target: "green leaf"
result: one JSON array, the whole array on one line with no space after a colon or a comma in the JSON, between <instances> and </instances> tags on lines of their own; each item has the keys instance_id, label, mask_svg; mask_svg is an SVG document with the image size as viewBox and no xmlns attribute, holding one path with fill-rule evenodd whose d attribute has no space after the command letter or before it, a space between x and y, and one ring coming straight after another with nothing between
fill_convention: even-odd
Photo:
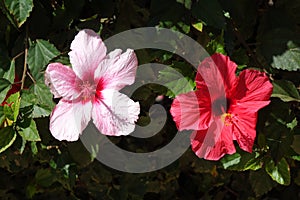
<instances>
[{"instance_id":1,"label":"green leaf","mask_svg":"<svg viewBox=\"0 0 300 200\"><path fill-rule=\"evenodd\" d=\"M220 4L219 4L218 0L200 0L202 1L198 1L192 8L192 12L193 16L202 21L207 25L212 26L217 28L222 29L225 27L225 18L223 14L223 11Z\"/></svg>"},{"instance_id":2,"label":"green leaf","mask_svg":"<svg viewBox=\"0 0 300 200\"><path fill-rule=\"evenodd\" d=\"M215 38L216 39L210 40L210 41L207 45L207 51L211 54L217 53L226 54L226 52L224 48L225 46L224 41L223 34L222 34Z\"/></svg>"},{"instance_id":3,"label":"green leaf","mask_svg":"<svg viewBox=\"0 0 300 200\"><path fill-rule=\"evenodd\" d=\"M29 144L31 144L31 150L34 155L36 155L38 153L38 149L36 145L36 143L37 142L33 141Z\"/></svg>"},{"instance_id":4,"label":"green leaf","mask_svg":"<svg viewBox=\"0 0 300 200\"><path fill-rule=\"evenodd\" d=\"M300 135L294 135L294 139L292 145L291 146L296 153L300 155ZM300 159L300 156L299 157Z\"/></svg>"},{"instance_id":5,"label":"green leaf","mask_svg":"<svg viewBox=\"0 0 300 200\"><path fill-rule=\"evenodd\" d=\"M262 170L254 171L250 171L249 178L249 180L253 190L255 193L257 197L262 195L266 193L276 186L276 183L273 181L272 180L265 171L261 169Z\"/></svg>"},{"instance_id":6,"label":"green leaf","mask_svg":"<svg viewBox=\"0 0 300 200\"><path fill-rule=\"evenodd\" d=\"M0 106L0 125L2 125L2 124L6 118L5 114L4 113L4 107Z\"/></svg>"},{"instance_id":7,"label":"green leaf","mask_svg":"<svg viewBox=\"0 0 300 200\"><path fill-rule=\"evenodd\" d=\"M193 23L192 26L197 30L201 32L202 32L203 28L203 23L201 22L195 22L197 23Z\"/></svg>"},{"instance_id":8,"label":"green leaf","mask_svg":"<svg viewBox=\"0 0 300 200\"><path fill-rule=\"evenodd\" d=\"M31 73L33 77L37 80L41 79L43 76L42 70L43 70L45 66L49 63L49 61L59 55L60 53L56 48L54 45L47 41L43 40L36 40L36 42L32 43L29 48L28 55L28 65Z\"/></svg>"},{"instance_id":9,"label":"green leaf","mask_svg":"<svg viewBox=\"0 0 300 200\"><path fill-rule=\"evenodd\" d=\"M259 160L259 155L257 152L253 152L252 154L245 152L243 152L239 153L241 154L237 153L230 155L225 156L221 161L225 169L240 171L253 170L257 170L261 168L263 163L262 162L260 158Z\"/></svg>"},{"instance_id":10,"label":"green leaf","mask_svg":"<svg viewBox=\"0 0 300 200\"><path fill-rule=\"evenodd\" d=\"M236 153L231 155L227 155L221 160L222 166L223 164L224 169L226 169L231 166L233 166L239 163L241 158L241 155L238 153Z\"/></svg>"},{"instance_id":11,"label":"green leaf","mask_svg":"<svg viewBox=\"0 0 300 200\"><path fill-rule=\"evenodd\" d=\"M286 102L295 101L300 102L300 96L298 91L294 84L292 82L285 80L275 80L273 83L273 90L272 97L277 97L281 99L282 101Z\"/></svg>"},{"instance_id":12,"label":"green leaf","mask_svg":"<svg viewBox=\"0 0 300 200\"><path fill-rule=\"evenodd\" d=\"M10 96L6 101L10 106L6 105L4 105L4 107L7 111L9 110L13 113L11 113L7 115L12 117L10 119L14 121L15 123L19 114L20 104L20 92L16 92L18 93L15 93L11 95Z\"/></svg>"},{"instance_id":13,"label":"green leaf","mask_svg":"<svg viewBox=\"0 0 300 200\"><path fill-rule=\"evenodd\" d=\"M25 89L22 94L21 101L21 108L28 107L29 105L32 109L32 116L33 118L37 118L49 116L54 106L54 104L52 101L47 104L49 105L46 105L48 100L39 99L35 94L29 91L25 91ZM37 89L37 92L41 92L41 90ZM50 96L48 97L52 99L52 95L48 95ZM46 93L48 92L48 88L47 90L43 92ZM37 87L39 87L38 85ZM41 102L42 101L44 102Z\"/></svg>"},{"instance_id":14,"label":"green leaf","mask_svg":"<svg viewBox=\"0 0 300 200\"><path fill-rule=\"evenodd\" d=\"M289 185L290 183L290 169L288 164L285 158L282 158L281 161L276 164L275 164L273 160L271 158L266 164L265 169L272 179L278 183L284 185Z\"/></svg>"},{"instance_id":15,"label":"green leaf","mask_svg":"<svg viewBox=\"0 0 300 200\"><path fill-rule=\"evenodd\" d=\"M44 187L48 187L52 185L57 179L55 175L52 173L50 169L39 169L36 174L35 177L35 179L36 183Z\"/></svg>"},{"instance_id":16,"label":"green leaf","mask_svg":"<svg viewBox=\"0 0 300 200\"><path fill-rule=\"evenodd\" d=\"M35 83L31 89L35 95L37 99L37 101L33 108L33 115L35 118L49 116L55 105L52 99L53 96L49 89L42 81L38 81L36 84Z\"/></svg>"},{"instance_id":17,"label":"green leaf","mask_svg":"<svg viewBox=\"0 0 300 200\"><path fill-rule=\"evenodd\" d=\"M183 76L183 75L174 69L170 67L169 68L159 71L159 79L162 84L163 85L169 89L169 90L166 95L173 98L179 94L186 93L192 91L195 85L193 80L188 77Z\"/></svg>"},{"instance_id":18,"label":"green leaf","mask_svg":"<svg viewBox=\"0 0 300 200\"><path fill-rule=\"evenodd\" d=\"M15 73L15 60L12 60L10 66L9 70L4 73L3 78L4 78L10 82L12 84L14 83Z\"/></svg>"},{"instance_id":19,"label":"green leaf","mask_svg":"<svg viewBox=\"0 0 300 200\"><path fill-rule=\"evenodd\" d=\"M5 5L8 10L13 17L16 22L18 27L21 27L24 22L26 21L30 14L33 8L33 0L4 0Z\"/></svg>"},{"instance_id":20,"label":"green leaf","mask_svg":"<svg viewBox=\"0 0 300 200\"><path fill-rule=\"evenodd\" d=\"M272 67L279 69L291 71L296 71L300 69L300 48L291 41L288 41L287 46L288 47L286 51L282 54L277 56L273 56L273 60Z\"/></svg>"},{"instance_id":21,"label":"green leaf","mask_svg":"<svg viewBox=\"0 0 300 200\"><path fill-rule=\"evenodd\" d=\"M39 141L41 140L37 129L35 121L32 119L31 118L30 123L28 127L19 127L22 128L18 131L22 138L26 140L27 141Z\"/></svg>"},{"instance_id":22,"label":"green leaf","mask_svg":"<svg viewBox=\"0 0 300 200\"><path fill-rule=\"evenodd\" d=\"M0 103L3 102L7 94L7 93L11 87L11 84L9 80L2 78L0 78Z\"/></svg>"},{"instance_id":23,"label":"green leaf","mask_svg":"<svg viewBox=\"0 0 300 200\"><path fill-rule=\"evenodd\" d=\"M186 9L191 9L192 1L193 0L177 0L175 1L184 5Z\"/></svg>"},{"instance_id":24,"label":"green leaf","mask_svg":"<svg viewBox=\"0 0 300 200\"><path fill-rule=\"evenodd\" d=\"M5 127L1 129L0 130L0 153L4 151L12 145L16 138L16 133L11 126L7 126L9 127Z\"/></svg>"}]
</instances>

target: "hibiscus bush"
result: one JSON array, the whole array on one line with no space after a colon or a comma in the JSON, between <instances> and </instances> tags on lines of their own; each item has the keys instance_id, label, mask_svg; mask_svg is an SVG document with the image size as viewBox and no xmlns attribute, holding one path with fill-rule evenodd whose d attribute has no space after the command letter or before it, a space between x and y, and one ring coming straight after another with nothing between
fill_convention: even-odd
<instances>
[{"instance_id":1,"label":"hibiscus bush","mask_svg":"<svg viewBox=\"0 0 300 200\"><path fill-rule=\"evenodd\" d=\"M112 1L98 0L4 0L0 2L0 154L0 195L2 199L184 199L300 199L300 194L300 77L300 26L299 1L275 0L116 0ZM182 130L191 130L190 146L181 157L164 168L143 173L130 173L117 170L98 161L94 153L90 153L78 138L90 121L97 129L108 137L112 143L122 149L137 153L151 152L164 147ZM188 53L199 60L197 68L175 52L148 48L133 50L106 49L105 40L119 33L141 27L166 28L189 36L209 53L204 58ZM151 122L152 106L156 104L163 106L167 117L161 130L147 138L137 138L130 135L137 126L146 126ZM169 67L161 70L144 69L142 75L155 77L165 84L147 83L136 89L131 96L126 96L126 88L135 82L136 71L142 64L157 63ZM142 165L129 159L126 167ZM192 47L183 47L190 51L196 53ZM173 46L177 41L169 41ZM162 160L167 160L168 154Z\"/></svg>"}]
</instances>

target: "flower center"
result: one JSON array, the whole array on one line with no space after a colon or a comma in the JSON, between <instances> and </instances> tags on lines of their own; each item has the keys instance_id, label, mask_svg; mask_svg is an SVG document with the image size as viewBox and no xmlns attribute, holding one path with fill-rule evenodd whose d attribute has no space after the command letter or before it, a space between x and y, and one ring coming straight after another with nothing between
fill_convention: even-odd
<instances>
[{"instance_id":1,"label":"flower center","mask_svg":"<svg viewBox=\"0 0 300 200\"><path fill-rule=\"evenodd\" d=\"M219 116L225 113L227 113L228 110L230 105L230 101L229 99L224 97L221 97L217 99L213 102L212 107L212 111L215 116Z\"/></svg>"},{"instance_id":2,"label":"flower center","mask_svg":"<svg viewBox=\"0 0 300 200\"><path fill-rule=\"evenodd\" d=\"M225 126L229 126L232 125L233 121L233 115L229 113L225 113L221 115L221 119Z\"/></svg>"},{"instance_id":3,"label":"flower center","mask_svg":"<svg viewBox=\"0 0 300 200\"><path fill-rule=\"evenodd\" d=\"M82 96L81 96L84 101L91 99L95 94L96 90L96 88L95 84L94 84L89 81L83 81L80 87Z\"/></svg>"}]
</instances>

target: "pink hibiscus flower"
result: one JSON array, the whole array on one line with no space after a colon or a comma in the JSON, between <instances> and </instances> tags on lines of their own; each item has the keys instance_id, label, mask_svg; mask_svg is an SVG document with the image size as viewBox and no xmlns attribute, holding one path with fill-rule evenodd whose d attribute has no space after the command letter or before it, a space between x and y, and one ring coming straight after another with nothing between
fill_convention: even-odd
<instances>
[{"instance_id":1,"label":"pink hibiscus flower","mask_svg":"<svg viewBox=\"0 0 300 200\"><path fill-rule=\"evenodd\" d=\"M45 74L45 82L49 87L55 98L61 98L59 102L55 107L50 117L50 130L52 134L56 139L61 140L73 141L78 140L79 136L86 127L91 119L101 133L114 136L127 135L133 131L135 127L135 122L138 118L140 110L139 103L133 101L125 95L118 92L121 88L134 82L137 66L137 59L134 51L129 49L124 54L119 48L106 55L106 47L99 36L94 31L85 29L79 32L71 43L71 50L69 54L72 69L60 63L53 63L48 65Z\"/></svg>"},{"instance_id":2,"label":"pink hibiscus flower","mask_svg":"<svg viewBox=\"0 0 300 200\"><path fill-rule=\"evenodd\" d=\"M272 85L265 73L254 70L247 69L241 72L238 77L234 74L238 66L227 57L221 54L215 54L210 57L203 60L203 62L199 65L196 77L196 86L197 90L184 94L178 95L173 102L171 108L171 113L179 130L189 129L194 131L191 137L191 141L192 149L198 157L210 160L217 160L226 154L232 154L236 152L233 140L236 140L242 150L252 153L252 149L256 135L257 111L271 102L269 101L272 91Z\"/></svg>"}]
</instances>

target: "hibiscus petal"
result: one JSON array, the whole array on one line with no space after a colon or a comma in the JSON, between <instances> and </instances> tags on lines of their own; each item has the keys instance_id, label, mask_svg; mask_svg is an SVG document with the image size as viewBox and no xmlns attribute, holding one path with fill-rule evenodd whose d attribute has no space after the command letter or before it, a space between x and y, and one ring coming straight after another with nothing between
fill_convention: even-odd
<instances>
[{"instance_id":1,"label":"hibiscus petal","mask_svg":"<svg viewBox=\"0 0 300 200\"><path fill-rule=\"evenodd\" d=\"M86 127L91 118L92 103L90 101L85 103L79 102L75 103L62 100L61 99L54 109L51 115L50 120L50 131L55 138L61 141L61 140L74 141L78 140L79 136Z\"/></svg>"},{"instance_id":2,"label":"hibiscus petal","mask_svg":"<svg viewBox=\"0 0 300 200\"><path fill-rule=\"evenodd\" d=\"M203 158L209 160L218 160L226 154L232 154L236 152L233 142L231 126L224 126L220 119L216 120L215 120L207 130L202 130L194 131L192 135L191 136L191 141L192 149L198 157Z\"/></svg>"},{"instance_id":3,"label":"hibiscus petal","mask_svg":"<svg viewBox=\"0 0 300 200\"><path fill-rule=\"evenodd\" d=\"M203 95L201 97L201 91L194 91L178 95L174 100L171 106L170 112L175 122L177 127L179 131L186 130L196 130L207 129L210 124L211 118L211 108L210 99Z\"/></svg>"},{"instance_id":4,"label":"hibiscus petal","mask_svg":"<svg viewBox=\"0 0 300 200\"><path fill-rule=\"evenodd\" d=\"M76 76L74 72L71 68L60 63L53 63L49 64L45 72L45 84L49 86L50 87L50 91L53 93L55 98L59 98L61 97L65 99L66 100L73 100L79 97L80 95L80 91L77 87L79 81L80 81Z\"/></svg>"},{"instance_id":5,"label":"hibiscus petal","mask_svg":"<svg viewBox=\"0 0 300 200\"><path fill-rule=\"evenodd\" d=\"M197 71L196 78L196 87L200 90L207 87L209 89L211 98L213 100L221 96L228 96L231 92L232 88L234 88L237 80L235 73L237 66L234 62L231 61L229 57L221 54L216 53L209 57L204 59L199 66Z\"/></svg>"},{"instance_id":6,"label":"hibiscus petal","mask_svg":"<svg viewBox=\"0 0 300 200\"><path fill-rule=\"evenodd\" d=\"M94 78L96 83L101 80L107 89L112 89L119 90L123 88L123 87L127 85L131 85L134 81L135 80L136 72L138 64L137 58L133 50L129 49L124 53L122 55L120 49L116 49L116 50L112 52L101 62L99 66L95 72L95 78Z\"/></svg>"},{"instance_id":7,"label":"hibiscus petal","mask_svg":"<svg viewBox=\"0 0 300 200\"><path fill-rule=\"evenodd\" d=\"M116 136L127 135L134 131L135 126L135 122L138 118L140 110L139 102L135 102L125 95L118 92L118 91L110 89L106 89L101 91L101 95L93 104L92 117L95 125L102 134Z\"/></svg>"},{"instance_id":8,"label":"hibiscus petal","mask_svg":"<svg viewBox=\"0 0 300 200\"><path fill-rule=\"evenodd\" d=\"M70 59L73 69L77 76L81 78L84 82L86 80L90 81L89 79L93 78L95 70L106 55L106 46L102 41L99 35L92 30L84 29L77 34L71 44L71 52L69 52Z\"/></svg>"},{"instance_id":9,"label":"hibiscus petal","mask_svg":"<svg viewBox=\"0 0 300 200\"><path fill-rule=\"evenodd\" d=\"M234 136L238 143L241 149L243 149L243 150L251 153L254 142L256 135L257 112L249 112L248 108L243 108L239 107L238 110L234 108L233 112L236 113L233 119L233 124L232 124Z\"/></svg>"},{"instance_id":10,"label":"hibiscus petal","mask_svg":"<svg viewBox=\"0 0 300 200\"><path fill-rule=\"evenodd\" d=\"M273 87L265 73L257 71L258 70L251 70L247 69L247 70L242 71L239 76L238 83L236 88L235 95L234 95L237 100L237 104L244 105L244 107L252 107L257 109L253 110L253 112L254 112L263 107L269 104L269 100L272 93L272 91Z\"/></svg>"}]
</instances>

